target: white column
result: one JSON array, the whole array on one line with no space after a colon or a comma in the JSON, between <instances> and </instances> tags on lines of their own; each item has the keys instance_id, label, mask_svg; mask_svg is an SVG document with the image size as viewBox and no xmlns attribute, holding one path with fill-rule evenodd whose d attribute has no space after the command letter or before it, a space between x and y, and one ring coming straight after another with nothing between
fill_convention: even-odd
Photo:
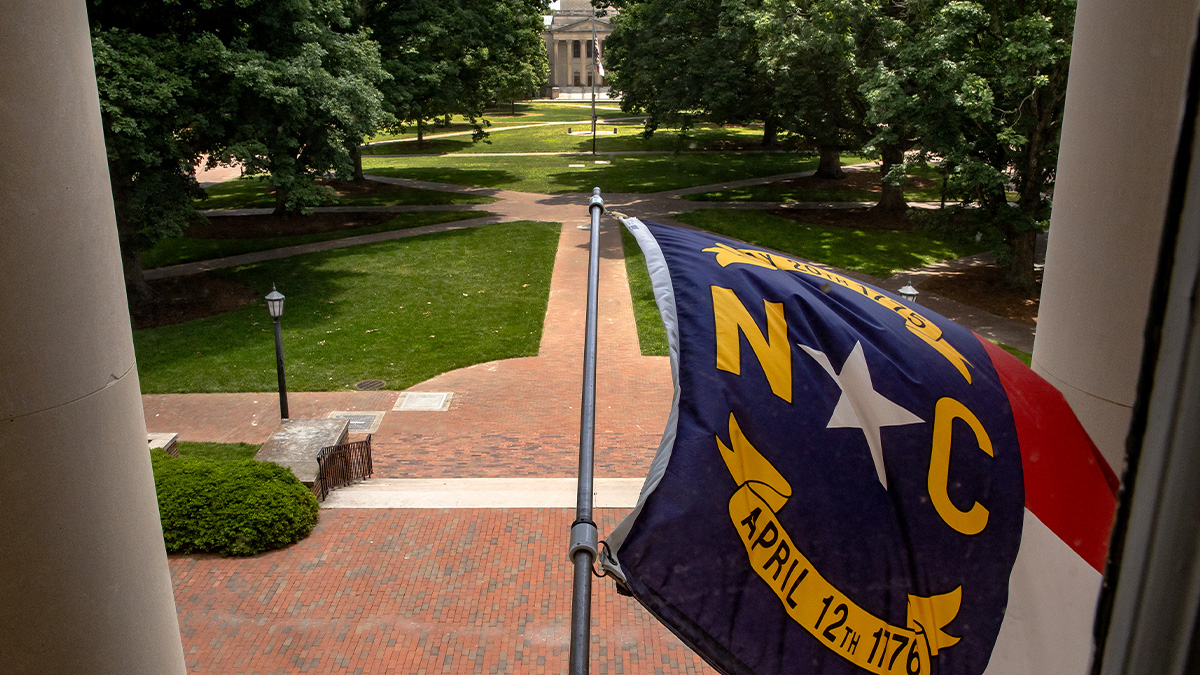
<instances>
[{"instance_id":1,"label":"white column","mask_svg":"<svg viewBox=\"0 0 1200 675\"><path fill-rule=\"evenodd\" d=\"M96 673L161 675L186 671L147 449L143 415L125 299L84 1L6 2L0 18L0 192L0 420L0 672L92 675Z\"/></svg>"},{"instance_id":2,"label":"white column","mask_svg":"<svg viewBox=\"0 0 1200 675\"><path fill-rule=\"evenodd\" d=\"M1034 369L1060 389L1111 465L1119 471L1124 463L1124 447L1143 349L1143 334L1179 133L1197 14L1197 0L1165 0L1153 3L1131 3L1124 0L1091 0L1078 6L1043 291L1033 361Z\"/></svg>"},{"instance_id":3,"label":"white column","mask_svg":"<svg viewBox=\"0 0 1200 675\"><path fill-rule=\"evenodd\" d=\"M571 56L571 66L568 70L568 75L571 86L575 86L575 73L580 71L580 62L583 52L580 52L580 56L575 56L575 44L579 40L575 40L575 36L571 36L571 40L566 41L566 48Z\"/></svg>"},{"instance_id":4,"label":"white column","mask_svg":"<svg viewBox=\"0 0 1200 675\"><path fill-rule=\"evenodd\" d=\"M559 86L562 87L570 86L570 58L569 43L564 40L559 42L561 50L559 63L560 71Z\"/></svg>"}]
</instances>

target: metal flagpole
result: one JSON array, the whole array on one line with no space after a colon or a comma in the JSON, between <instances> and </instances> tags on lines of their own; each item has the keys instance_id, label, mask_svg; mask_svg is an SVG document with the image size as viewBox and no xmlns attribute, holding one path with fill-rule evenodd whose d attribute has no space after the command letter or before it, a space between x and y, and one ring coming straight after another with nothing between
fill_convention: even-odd
<instances>
[{"instance_id":1,"label":"metal flagpole","mask_svg":"<svg viewBox=\"0 0 1200 675\"><path fill-rule=\"evenodd\" d=\"M596 155L596 140L597 126L596 103L596 84L598 77L598 66L599 60L596 25L595 8L593 5L593 15L591 23L592 31L591 51L593 52L592 58L591 77L591 96L592 112L591 119L593 143L592 154Z\"/></svg>"},{"instance_id":2,"label":"metal flagpole","mask_svg":"<svg viewBox=\"0 0 1200 675\"><path fill-rule=\"evenodd\" d=\"M579 471L576 518L571 529L569 555L574 567L569 675L588 675L590 662L590 624L592 567L597 556L598 532L592 516L596 372L597 312L600 216L604 209L600 188L595 187L589 205L591 221L586 310L584 363L581 415Z\"/></svg>"}]
</instances>

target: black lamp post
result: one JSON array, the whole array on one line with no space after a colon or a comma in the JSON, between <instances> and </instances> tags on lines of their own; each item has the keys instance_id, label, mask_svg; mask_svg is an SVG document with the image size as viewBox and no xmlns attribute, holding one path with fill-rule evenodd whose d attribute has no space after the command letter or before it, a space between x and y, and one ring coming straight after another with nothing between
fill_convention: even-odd
<instances>
[{"instance_id":1,"label":"black lamp post","mask_svg":"<svg viewBox=\"0 0 1200 675\"><path fill-rule=\"evenodd\" d=\"M277 367L278 383L280 402L280 410L281 420L289 417L282 345L281 327L280 320L282 316L285 296L277 291L273 285L273 291L265 297L270 315L273 319Z\"/></svg>"}]
</instances>

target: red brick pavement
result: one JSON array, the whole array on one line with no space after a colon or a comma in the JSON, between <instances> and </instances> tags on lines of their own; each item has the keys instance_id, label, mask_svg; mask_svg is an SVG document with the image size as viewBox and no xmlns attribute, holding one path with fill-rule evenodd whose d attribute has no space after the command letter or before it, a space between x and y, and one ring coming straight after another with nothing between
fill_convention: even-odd
<instances>
[{"instance_id":1,"label":"red brick pavement","mask_svg":"<svg viewBox=\"0 0 1200 675\"><path fill-rule=\"evenodd\" d=\"M173 555L170 561L188 669L195 673L564 673L567 663L572 569L565 555L572 510L346 510L322 510L320 523L309 538L285 550L243 559ZM448 412L392 412L398 392L291 393L288 398L293 417L324 417L332 410L387 410L374 442L375 476L388 478L573 476L577 469L588 232L575 227L586 220L586 210L580 204L552 214L564 220L539 356L481 364L439 376L412 389L455 392ZM616 224L609 220L602 234L596 456L596 477L644 476L669 412L671 387L668 359L640 356ZM593 591L592 673L655 674L713 672L632 600L616 594L603 579ZM261 442L269 436L279 413L274 393L144 396L148 429L178 432L182 440ZM595 514L602 534L612 530L625 512L606 509Z\"/></svg>"},{"instance_id":2,"label":"red brick pavement","mask_svg":"<svg viewBox=\"0 0 1200 675\"><path fill-rule=\"evenodd\" d=\"M279 423L279 401L277 392L260 393L210 394L175 394L143 395L142 399L148 431L178 433L182 441L264 443ZM289 392L288 399L290 418L323 418L333 411L383 411L391 409L399 394L393 391L347 391L343 392Z\"/></svg>"},{"instance_id":3,"label":"red brick pavement","mask_svg":"<svg viewBox=\"0 0 1200 675\"><path fill-rule=\"evenodd\" d=\"M539 356L482 364L434 377L413 390L455 392L450 412L400 412L387 414L376 438L376 463L381 477L412 478L537 476L572 476L577 472L582 376L582 350L586 296L587 245L589 232L567 225L562 232ZM602 230L599 303L596 444L596 476L601 477L633 477L645 475L669 413L672 392L668 359L640 356L617 227L611 220Z\"/></svg>"},{"instance_id":4,"label":"red brick pavement","mask_svg":"<svg viewBox=\"0 0 1200 675\"><path fill-rule=\"evenodd\" d=\"M170 561L187 664L192 673L345 673L380 674L554 673L566 671L571 599L571 567L565 556L566 535L575 514L570 509L390 510L325 510L312 536L290 548L244 559L173 555ZM592 674L663 674L713 672L631 599L618 595L603 578L594 587L591 654ZM602 531L610 530L624 513L600 509L595 513Z\"/></svg>"}]
</instances>

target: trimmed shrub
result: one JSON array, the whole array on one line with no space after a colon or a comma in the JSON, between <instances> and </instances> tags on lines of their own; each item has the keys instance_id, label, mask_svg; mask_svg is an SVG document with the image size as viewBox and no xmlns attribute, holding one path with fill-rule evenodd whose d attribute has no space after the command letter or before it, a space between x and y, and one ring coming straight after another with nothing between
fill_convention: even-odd
<instances>
[{"instance_id":1,"label":"trimmed shrub","mask_svg":"<svg viewBox=\"0 0 1200 675\"><path fill-rule=\"evenodd\" d=\"M308 536L317 521L319 508L317 500L289 469L271 463L251 460L220 461L198 458L172 458L164 452L155 450L151 454L166 550L175 553L209 552L229 556L243 556L284 547Z\"/></svg>"}]
</instances>

